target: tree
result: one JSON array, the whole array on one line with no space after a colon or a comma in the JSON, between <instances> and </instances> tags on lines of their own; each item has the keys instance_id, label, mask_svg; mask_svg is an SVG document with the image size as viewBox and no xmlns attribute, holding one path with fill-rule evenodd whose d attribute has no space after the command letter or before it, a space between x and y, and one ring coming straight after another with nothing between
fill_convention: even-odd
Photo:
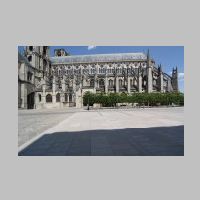
<instances>
[{"instance_id":1,"label":"tree","mask_svg":"<svg viewBox=\"0 0 200 200\"><path fill-rule=\"evenodd\" d=\"M114 106L115 107L117 103L138 103L139 106L144 105L152 106L165 105L169 105L173 103L177 105L183 106L184 104L184 94L182 93L136 93L129 95L126 93L120 93L122 94L117 93L113 93L105 94L106 93L95 94L88 92L87 91L84 95L83 99L84 105L88 105L88 100L91 107L94 103L98 103L101 104L106 107Z\"/></svg>"}]
</instances>

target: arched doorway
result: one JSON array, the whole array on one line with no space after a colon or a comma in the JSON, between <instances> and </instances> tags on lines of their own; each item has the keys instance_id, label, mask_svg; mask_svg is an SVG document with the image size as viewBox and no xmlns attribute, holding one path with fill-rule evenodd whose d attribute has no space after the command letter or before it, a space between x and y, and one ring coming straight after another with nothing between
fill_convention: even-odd
<instances>
[{"instance_id":1,"label":"arched doorway","mask_svg":"<svg viewBox=\"0 0 200 200\"><path fill-rule=\"evenodd\" d=\"M34 109L34 92L30 93L27 97L27 109Z\"/></svg>"},{"instance_id":2,"label":"arched doorway","mask_svg":"<svg viewBox=\"0 0 200 200\"><path fill-rule=\"evenodd\" d=\"M52 103L52 95L51 94L47 94L46 97L46 102L48 103Z\"/></svg>"}]
</instances>

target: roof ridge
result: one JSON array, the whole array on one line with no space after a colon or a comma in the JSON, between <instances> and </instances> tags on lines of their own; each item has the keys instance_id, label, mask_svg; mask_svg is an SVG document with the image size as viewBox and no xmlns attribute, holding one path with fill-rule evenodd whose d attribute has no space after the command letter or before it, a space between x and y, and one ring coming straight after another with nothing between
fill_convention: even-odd
<instances>
[{"instance_id":1,"label":"roof ridge","mask_svg":"<svg viewBox=\"0 0 200 200\"><path fill-rule=\"evenodd\" d=\"M132 52L128 52L130 53L116 53L102 54L91 54L77 55L62 56L59 57L57 56L50 57L53 58L59 58L74 57L79 57L94 56L107 56L111 55L109 56L113 55L111 56L118 55L134 55L138 54L147 55L145 53L141 52L134 52L136 53Z\"/></svg>"}]
</instances>

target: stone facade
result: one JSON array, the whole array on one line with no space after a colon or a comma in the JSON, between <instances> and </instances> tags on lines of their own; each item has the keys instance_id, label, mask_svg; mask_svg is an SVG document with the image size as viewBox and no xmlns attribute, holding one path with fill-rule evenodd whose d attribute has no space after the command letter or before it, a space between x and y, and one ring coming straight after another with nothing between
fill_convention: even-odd
<instances>
[{"instance_id":1,"label":"stone facade","mask_svg":"<svg viewBox=\"0 0 200 200\"><path fill-rule=\"evenodd\" d=\"M25 49L25 56L19 54L18 58L18 70L19 74L18 83L18 108L34 108L38 109L43 108L74 107L81 108L83 105L83 94L88 91L95 93L103 92L106 93L111 93L115 92L120 93L124 92L129 94L137 92L169 92L178 91L178 69L173 69L172 76L167 74L162 71L162 65L157 66L154 60L150 56L149 51L147 54L141 53L104 54L76 56L71 56L62 49L55 50L55 57L49 57L49 47L27 46Z\"/></svg>"}]
</instances>

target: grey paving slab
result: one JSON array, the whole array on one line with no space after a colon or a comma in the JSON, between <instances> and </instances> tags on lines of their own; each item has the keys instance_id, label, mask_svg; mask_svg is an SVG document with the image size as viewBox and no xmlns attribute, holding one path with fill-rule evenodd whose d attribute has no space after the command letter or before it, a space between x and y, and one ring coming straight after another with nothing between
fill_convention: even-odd
<instances>
[{"instance_id":1,"label":"grey paving slab","mask_svg":"<svg viewBox=\"0 0 200 200\"><path fill-rule=\"evenodd\" d=\"M110 111L106 110L104 111L74 112L69 118L68 114L62 122L48 130L39 138L19 153L20 156L99 156L184 156L184 127L183 108L172 108L164 109L141 109L125 111L122 110L118 111Z\"/></svg>"},{"instance_id":2,"label":"grey paving slab","mask_svg":"<svg viewBox=\"0 0 200 200\"><path fill-rule=\"evenodd\" d=\"M48 110L19 110L18 113L18 147L41 133L46 130L56 125L63 120L74 114L77 110L56 109L55 109L52 109Z\"/></svg>"}]
</instances>

